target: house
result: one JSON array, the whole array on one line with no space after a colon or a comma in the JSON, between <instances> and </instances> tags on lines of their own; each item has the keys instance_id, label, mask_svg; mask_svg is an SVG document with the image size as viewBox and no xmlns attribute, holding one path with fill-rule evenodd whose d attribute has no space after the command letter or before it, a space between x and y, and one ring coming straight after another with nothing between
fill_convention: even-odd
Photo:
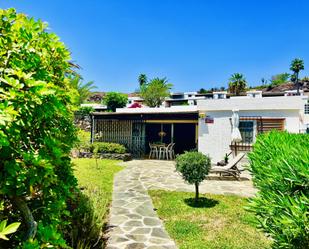
<instances>
[{"instance_id":1,"label":"house","mask_svg":"<svg viewBox=\"0 0 309 249\"><path fill-rule=\"evenodd\" d=\"M245 96L237 97L209 99L197 99L197 105L151 108L147 107L139 108L122 108L118 109L113 113L103 113L95 112L92 116L92 126L91 133L92 141L106 141L124 144L134 156L139 157L149 152L149 143L156 142L161 142L166 143L175 142L175 153L182 153L188 150L197 149L201 152L210 156L213 162L221 160L227 151L232 150L235 152L242 151L249 151L252 147L257 135L273 129L280 130L285 130L295 133L305 132L308 125L309 128L309 109L307 96L292 96L264 97L258 92L251 92ZM231 142L231 119L233 111L239 112L239 127L242 137L242 141L235 144Z\"/></svg>"},{"instance_id":2,"label":"house","mask_svg":"<svg viewBox=\"0 0 309 249\"><path fill-rule=\"evenodd\" d=\"M249 151L252 147L257 135L274 129L279 130L286 130L293 133L297 133L304 132L304 126L308 124L303 117L309 115L305 113L305 106L307 106L307 97L299 96L271 97L232 97L228 99L206 100L199 101L197 107L199 111L199 124L198 149L205 154L209 154L214 162L222 159L227 151L231 149L235 151ZM235 144L231 143L231 119L233 110L237 110L240 118L239 129L242 136L242 142Z\"/></svg>"}]
</instances>

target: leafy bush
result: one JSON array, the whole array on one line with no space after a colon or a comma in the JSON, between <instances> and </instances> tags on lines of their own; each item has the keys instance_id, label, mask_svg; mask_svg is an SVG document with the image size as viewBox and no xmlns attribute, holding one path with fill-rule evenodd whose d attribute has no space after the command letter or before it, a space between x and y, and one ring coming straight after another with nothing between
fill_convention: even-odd
<instances>
[{"instance_id":1,"label":"leafy bush","mask_svg":"<svg viewBox=\"0 0 309 249\"><path fill-rule=\"evenodd\" d=\"M75 114L80 116L84 116L91 115L89 114L95 110L91 107L84 106L86 107L79 107L77 111L76 110Z\"/></svg>"},{"instance_id":2,"label":"leafy bush","mask_svg":"<svg viewBox=\"0 0 309 249\"><path fill-rule=\"evenodd\" d=\"M75 193L78 192L76 179L73 175L69 154L76 138L73 121L74 97L76 93L71 87L68 77L74 69L70 61L70 52L54 33L47 32L47 24L30 18L23 14L17 14L13 8L6 10L0 10L0 106L0 200L4 200L4 210L0 212L1 220L22 221L20 228L12 239L6 244L0 240L0 248L41 248L45 247L66 248L68 243L64 240L69 237L71 214L68 204L74 197Z\"/></svg>"},{"instance_id":3,"label":"leafy bush","mask_svg":"<svg viewBox=\"0 0 309 249\"><path fill-rule=\"evenodd\" d=\"M100 142L96 142L92 144L91 147L90 151L96 153L110 153L123 154L127 151L126 150L125 146L116 143Z\"/></svg>"},{"instance_id":4,"label":"leafy bush","mask_svg":"<svg viewBox=\"0 0 309 249\"><path fill-rule=\"evenodd\" d=\"M302 249L309 248L309 148L309 136L305 134L291 134L284 132L271 132L258 137L253 151L249 156L251 164L251 170L253 174L253 182L259 191L257 195L251 202L249 208L255 213L261 228L270 235L274 240L274 248L293 248Z\"/></svg>"},{"instance_id":5,"label":"leafy bush","mask_svg":"<svg viewBox=\"0 0 309 249\"><path fill-rule=\"evenodd\" d=\"M176 161L176 170L182 174L182 178L190 184L194 184L196 193L195 198L195 202L199 201L198 200L199 194L199 185L205 178L208 174L211 166L210 158L197 151L192 151L188 152L185 152L184 154L177 156Z\"/></svg>"},{"instance_id":6,"label":"leafy bush","mask_svg":"<svg viewBox=\"0 0 309 249\"><path fill-rule=\"evenodd\" d=\"M114 112L116 111L116 108L121 108L126 106L128 100L128 96L125 94L120 93L116 92L108 92L105 96L102 103L106 105L108 110Z\"/></svg>"}]
</instances>

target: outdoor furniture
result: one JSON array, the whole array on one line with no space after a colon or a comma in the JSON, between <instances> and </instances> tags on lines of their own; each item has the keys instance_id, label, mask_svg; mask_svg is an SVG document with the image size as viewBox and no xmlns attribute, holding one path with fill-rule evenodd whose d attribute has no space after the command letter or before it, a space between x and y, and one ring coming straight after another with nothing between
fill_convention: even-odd
<instances>
[{"instance_id":1,"label":"outdoor furniture","mask_svg":"<svg viewBox=\"0 0 309 249\"><path fill-rule=\"evenodd\" d=\"M171 143L166 146L162 147L159 148L159 161L162 157L162 159L166 158L167 160L172 159L175 157L174 148L173 150L175 143Z\"/></svg>"},{"instance_id":2,"label":"outdoor furniture","mask_svg":"<svg viewBox=\"0 0 309 249\"><path fill-rule=\"evenodd\" d=\"M149 159L153 158L151 157L158 158L159 154L159 150L157 145L149 143L150 151L149 155Z\"/></svg>"},{"instance_id":3,"label":"outdoor furniture","mask_svg":"<svg viewBox=\"0 0 309 249\"><path fill-rule=\"evenodd\" d=\"M243 171L243 169L239 169L237 166L237 165L245 155L245 153L239 153L237 156L230 160L230 161L227 165L222 167L220 166L215 166L211 168L210 173L215 173L220 175L220 176L224 175L233 176L237 179L241 178L240 177L241 171Z\"/></svg>"}]
</instances>

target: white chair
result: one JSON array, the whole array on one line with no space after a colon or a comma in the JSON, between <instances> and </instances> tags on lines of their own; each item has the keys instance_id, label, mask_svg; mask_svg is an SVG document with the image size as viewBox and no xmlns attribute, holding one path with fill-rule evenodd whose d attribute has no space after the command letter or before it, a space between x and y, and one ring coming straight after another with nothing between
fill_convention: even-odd
<instances>
[{"instance_id":1,"label":"white chair","mask_svg":"<svg viewBox=\"0 0 309 249\"><path fill-rule=\"evenodd\" d=\"M174 152L175 143L171 143L171 145L168 150L168 153L171 160L174 159L175 159L175 150Z\"/></svg>"},{"instance_id":2,"label":"white chair","mask_svg":"<svg viewBox=\"0 0 309 249\"><path fill-rule=\"evenodd\" d=\"M159 153L157 146L156 146L153 144L149 143L150 151L149 155L149 159L151 159L154 155L156 159L157 157L158 159Z\"/></svg>"},{"instance_id":3,"label":"white chair","mask_svg":"<svg viewBox=\"0 0 309 249\"><path fill-rule=\"evenodd\" d=\"M166 147L160 147L159 154L159 160L160 160L162 156L162 159L166 158L168 160L173 159L173 155L174 157L175 155L173 148L175 144L173 143L168 144Z\"/></svg>"}]
</instances>

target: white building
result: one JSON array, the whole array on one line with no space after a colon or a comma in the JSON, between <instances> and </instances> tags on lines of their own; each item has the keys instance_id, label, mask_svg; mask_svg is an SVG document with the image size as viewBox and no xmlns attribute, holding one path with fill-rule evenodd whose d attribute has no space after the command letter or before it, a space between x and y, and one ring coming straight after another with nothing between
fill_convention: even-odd
<instances>
[{"instance_id":1,"label":"white building","mask_svg":"<svg viewBox=\"0 0 309 249\"><path fill-rule=\"evenodd\" d=\"M154 108L145 107L141 108L123 108L117 109L115 113L94 113L93 117L92 138L95 138L96 134L101 133L102 135L99 141L106 139L110 142L114 142L123 143L137 155L147 154L149 150L148 143L158 142L160 138L158 134L164 132L164 138L161 137L161 142L168 143L174 142L176 153L182 153L187 150L196 149L201 152L210 156L213 163L217 162L223 159L226 153L230 151L249 151L252 147L257 135L274 129L279 130L284 130L295 133L304 133L309 125L309 108L307 96L296 96L262 97L259 91L255 91L247 94L246 96L225 98L221 96L216 99L197 99L197 105L183 106L177 106ZM232 127L231 119L233 111L238 111L240 120L239 129L242 136L242 142L235 144L232 143L231 132ZM109 131L104 135L104 130Z\"/></svg>"},{"instance_id":2,"label":"white building","mask_svg":"<svg viewBox=\"0 0 309 249\"><path fill-rule=\"evenodd\" d=\"M239 150L249 150L255 140L257 133L268 131L272 129L285 130L294 133L304 132L305 120L309 115L304 112L307 101L307 97L297 96L291 96L287 97L271 97L263 98L259 97L255 98L249 97L238 97L228 99L204 100L199 101L197 106L199 113L198 150L205 154L209 154L213 161L220 161L231 148L231 124L232 110L238 110L240 118L239 128L244 140L237 146Z\"/></svg>"}]
</instances>

